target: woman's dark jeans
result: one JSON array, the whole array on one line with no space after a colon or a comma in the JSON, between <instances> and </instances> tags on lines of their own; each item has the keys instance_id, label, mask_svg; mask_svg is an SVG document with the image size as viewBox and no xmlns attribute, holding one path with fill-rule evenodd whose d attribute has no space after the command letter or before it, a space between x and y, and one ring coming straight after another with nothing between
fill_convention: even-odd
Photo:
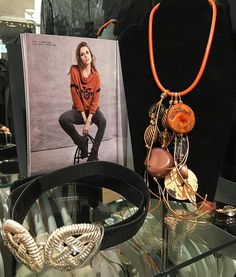
<instances>
[{"instance_id":1,"label":"woman's dark jeans","mask_svg":"<svg viewBox=\"0 0 236 277\"><path fill-rule=\"evenodd\" d=\"M79 146L83 145L84 141L82 136L78 133L74 125L83 125L84 121L82 116L80 112L73 108L74 109L65 112L60 116L59 121L60 124L63 129L72 139L75 144ZM92 123L94 123L97 127L98 128L94 139L94 143L91 152L98 153L99 148L104 135L105 130L106 126L106 120L102 112L98 109L97 109L96 113L93 115L92 119ZM85 111L86 115L87 117L88 115L88 111Z\"/></svg>"}]
</instances>

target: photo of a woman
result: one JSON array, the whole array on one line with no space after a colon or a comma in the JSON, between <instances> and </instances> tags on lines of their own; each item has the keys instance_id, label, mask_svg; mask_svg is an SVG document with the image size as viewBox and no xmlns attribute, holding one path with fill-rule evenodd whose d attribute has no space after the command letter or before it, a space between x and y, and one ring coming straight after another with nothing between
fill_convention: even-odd
<instances>
[{"instance_id":1,"label":"photo of a woman","mask_svg":"<svg viewBox=\"0 0 236 277\"><path fill-rule=\"evenodd\" d=\"M50 35L43 35L26 33L22 39L24 56L25 87L26 133L25 151L21 147L22 170L22 176L40 175L77 163L91 162L98 160L108 161L124 165L127 163L127 147L128 121L118 41L92 38ZM15 98L16 106L18 102ZM128 156L132 158L132 154Z\"/></svg>"},{"instance_id":2,"label":"photo of a woman","mask_svg":"<svg viewBox=\"0 0 236 277\"><path fill-rule=\"evenodd\" d=\"M63 113L59 118L60 125L66 133L70 136L73 141L81 149L81 159L88 157L88 161L98 160L98 154L100 145L103 138L106 127L106 120L99 108L100 102L100 93L101 87L100 80L100 76L95 66L95 58L90 48L86 42L80 42L76 50L76 56L77 64L71 66L70 71L71 82L70 83L70 88L73 104L72 109ZM97 130L89 157L88 154L88 139L86 135L88 135L92 122L97 126ZM79 134L74 125L83 125L82 135Z\"/></svg>"}]
</instances>

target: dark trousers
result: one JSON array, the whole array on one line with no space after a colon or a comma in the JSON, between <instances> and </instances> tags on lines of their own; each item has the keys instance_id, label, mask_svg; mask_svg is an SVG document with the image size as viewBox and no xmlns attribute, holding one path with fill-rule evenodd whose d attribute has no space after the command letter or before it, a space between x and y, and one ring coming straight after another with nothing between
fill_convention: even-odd
<instances>
[{"instance_id":1,"label":"dark trousers","mask_svg":"<svg viewBox=\"0 0 236 277\"><path fill-rule=\"evenodd\" d=\"M83 141L82 137L77 131L74 125L83 125L84 121L82 116L80 112L75 109L74 109L67 111L62 114L59 119L59 122L64 131L70 136L75 144L79 146L82 145ZM106 120L102 112L101 112L98 108L96 112L93 116L92 119L92 123L94 123L97 127L98 128L94 139L94 143L92 148L91 151L97 153L99 149L102 139L103 138L106 126ZM88 111L85 111L86 115L87 117L88 115Z\"/></svg>"}]
</instances>

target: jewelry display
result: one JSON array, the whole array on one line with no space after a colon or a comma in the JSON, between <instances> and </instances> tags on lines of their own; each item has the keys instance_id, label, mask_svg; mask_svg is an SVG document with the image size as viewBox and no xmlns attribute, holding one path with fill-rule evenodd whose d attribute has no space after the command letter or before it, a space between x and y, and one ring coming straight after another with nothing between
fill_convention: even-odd
<instances>
[{"instance_id":1,"label":"jewelry display","mask_svg":"<svg viewBox=\"0 0 236 277\"><path fill-rule=\"evenodd\" d=\"M203 197L197 193L198 185L197 176L188 167L187 163L189 151L189 142L188 135L194 127L196 121L195 114L191 107L183 103L182 98L196 87L200 80L204 72L209 55L213 39L215 29L217 12L216 3L212 0L207 0L212 9L212 17L210 30L208 39L201 65L196 77L190 86L183 90L177 92L163 86L159 78L156 68L159 68L155 64L154 57L153 34L153 17L162 3L158 3L152 10L149 17L148 36L148 40L150 64L151 70L156 84L162 93L159 101L152 105L149 110L150 124L145 130L144 137L145 146L147 149L147 155L145 161L145 166L146 170L145 175L146 182L148 183L148 176L151 175L158 186L159 198L163 200L167 207L171 209L168 203L168 195L178 200L187 200L196 205L198 196L204 202L207 196ZM164 101L169 97L169 106L165 107ZM179 218L185 218L189 216L175 213ZM164 189L160 184L160 179L164 179Z\"/></svg>"}]
</instances>

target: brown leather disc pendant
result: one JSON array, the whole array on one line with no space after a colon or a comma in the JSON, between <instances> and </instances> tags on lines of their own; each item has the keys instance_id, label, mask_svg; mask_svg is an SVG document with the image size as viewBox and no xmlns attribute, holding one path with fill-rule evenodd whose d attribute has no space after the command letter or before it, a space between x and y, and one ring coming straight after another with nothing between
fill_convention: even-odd
<instances>
[{"instance_id":1,"label":"brown leather disc pendant","mask_svg":"<svg viewBox=\"0 0 236 277\"><path fill-rule=\"evenodd\" d=\"M184 134L190 132L193 128L195 124L195 116L193 111L189 106L182 103L177 103L179 104L174 104L168 111L166 120L168 127L176 133L180 134Z\"/></svg>"},{"instance_id":2,"label":"brown leather disc pendant","mask_svg":"<svg viewBox=\"0 0 236 277\"><path fill-rule=\"evenodd\" d=\"M159 178L164 178L174 166L174 163L172 155L167 151L161 148L153 148L151 151L150 156L148 161L146 158L145 163L146 169L149 174L154 177Z\"/></svg>"}]
</instances>

